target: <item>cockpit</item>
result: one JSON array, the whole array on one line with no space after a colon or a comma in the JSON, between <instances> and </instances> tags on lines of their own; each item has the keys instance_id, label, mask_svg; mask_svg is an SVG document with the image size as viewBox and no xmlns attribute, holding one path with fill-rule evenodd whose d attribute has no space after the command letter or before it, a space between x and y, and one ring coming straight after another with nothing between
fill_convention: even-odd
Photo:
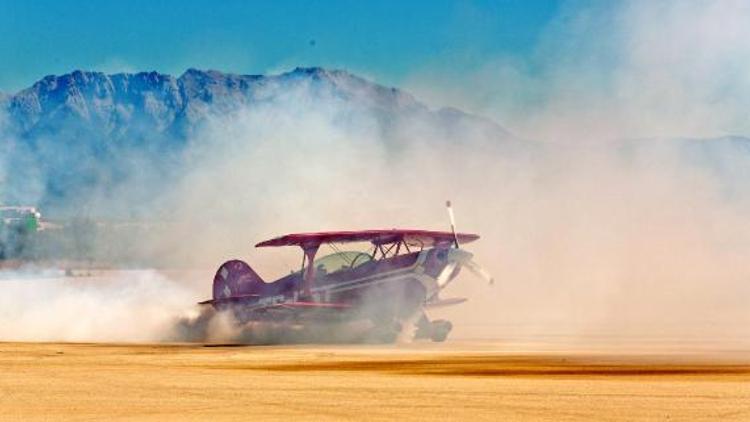
<instances>
[{"instance_id":1,"label":"cockpit","mask_svg":"<svg viewBox=\"0 0 750 422\"><path fill-rule=\"evenodd\" d=\"M373 260L372 256L367 253L356 251L339 251L314 260L314 267L317 272L328 274L342 270L353 269Z\"/></svg>"}]
</instances>

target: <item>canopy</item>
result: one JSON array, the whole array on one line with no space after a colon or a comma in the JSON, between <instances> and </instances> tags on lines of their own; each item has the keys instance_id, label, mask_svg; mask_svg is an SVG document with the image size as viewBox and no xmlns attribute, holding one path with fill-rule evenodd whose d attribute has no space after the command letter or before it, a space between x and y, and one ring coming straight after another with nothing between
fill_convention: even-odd
<instances>
[{"instance_id":1,"label":"canopy","mask_svg":"<svg viewBox=\"0 0 750 422\"><path fill-rule=\"evenodd\" d=\"M337 243L369 241L375 244L385 244L403 241L409 245L424 247L430 247L440 243L450 243L454 241L453 232L445 232L424 230L402 229L385 229L381 230L343 231L289 234L261 242L254 246L259 247L295 246L312 247L325 243ZM459 233L456 236L460 245L480 238L477 234Z\"/></svg>"}]
</instances>

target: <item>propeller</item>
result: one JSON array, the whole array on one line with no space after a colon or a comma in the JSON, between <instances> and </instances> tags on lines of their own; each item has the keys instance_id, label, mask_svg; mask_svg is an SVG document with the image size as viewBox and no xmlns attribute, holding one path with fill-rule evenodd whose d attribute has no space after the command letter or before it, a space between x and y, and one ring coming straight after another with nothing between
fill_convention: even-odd
<instances>
[{"instance_id":1,"label":"propeller","mask_svg":"<svg viewBox=\"0 0 750 422\"><path fill-rule=\"evenodd\" d=\"M494 283L494 279L488 271L472 260L473 255L472 254L462 250L459 253L459 244L456 229L455 218L452 206L451 201L447 199L446 205L454 241L455 250L452 251L452 255L456 255L457 260L471 272L476 276L485 280L492 286ZM450 271L443 271L439 276L437 280L438 286L443 287L448 281L447 279L453 271L454 265Z\"/></svg>"},{"instance_id":2,"label":"propeller","mask_svg":"<svg viewBox=\"0 0 750 422\"><path fill-rule=\"evenodd\" d=\"M458 237L457 237L455 225L455 217L453 212L452 205L450 200L446 200L446 206L449 217L452 232L454 240L454 245L457 250L459 247Z\"/></svg>"},{"instance_id":3,"label":"propeller","mask_svg":"<svg viewBox=\"0 0 750 422\"><path fill-rule=\"evenodd\" d=\"M439 286L442 287L447 284L447 279L453 271L456 265L460 264L463 267L467 268L474 275L486 281L491 285L494 284L494 279L489 272L473 260L473 254L463 249L452 249L449 253L449 260L454 261L441 272L436 280Z\"/></svg>"}]
</instances>

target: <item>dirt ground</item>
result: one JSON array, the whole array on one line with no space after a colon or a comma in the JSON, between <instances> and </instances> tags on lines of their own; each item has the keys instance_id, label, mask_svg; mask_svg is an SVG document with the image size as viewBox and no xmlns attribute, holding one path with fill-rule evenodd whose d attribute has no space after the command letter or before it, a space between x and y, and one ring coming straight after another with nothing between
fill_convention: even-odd
<instances>
[{"instance_id":1,"label":"dirt ground","mask_svg":"<svg viewBox=\"0 0 750 422\"><path fill-rule=\"evenodd\" d=\"M693 353L594 352L583 350L534 350L534 346L458 343L378 347L320 346L267 347L233 346L19 343L0 343L0 420L239 420L295 418L322 420L600 420L750 420L750 359L746 353L733 352L705 354Z\"/></svg>"}]
</instances>

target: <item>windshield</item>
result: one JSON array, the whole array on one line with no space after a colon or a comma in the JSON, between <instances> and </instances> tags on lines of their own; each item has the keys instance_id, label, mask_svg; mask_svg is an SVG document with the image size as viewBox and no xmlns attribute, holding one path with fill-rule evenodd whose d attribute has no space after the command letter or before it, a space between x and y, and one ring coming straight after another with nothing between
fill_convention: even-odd
<instances>
[{"instance_id":1,"label":"windshield","mask_svg":"<svg viewBox=\"0 0 750 422\"><path fill-rule=\"evenodd\" d=\"M331 273L346 269L352 269L372 260L371 256L369 254L357 251L343 251L341 252L335 253L319 258L314 261L314 266L318 271L322 271L326 273Z\"/></svg>"}]
</instances>

